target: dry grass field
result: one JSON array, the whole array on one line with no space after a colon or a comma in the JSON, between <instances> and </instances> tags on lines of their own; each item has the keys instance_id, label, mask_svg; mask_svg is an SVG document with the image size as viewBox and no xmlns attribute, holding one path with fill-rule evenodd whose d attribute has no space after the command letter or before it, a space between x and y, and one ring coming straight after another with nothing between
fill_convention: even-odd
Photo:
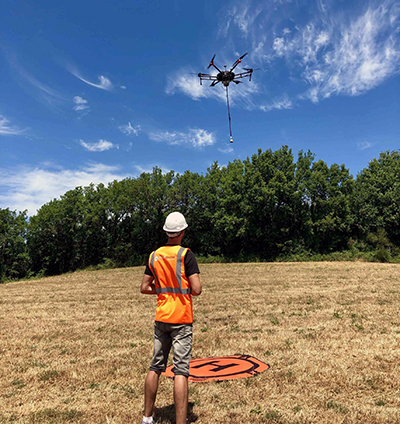
<instances>
[{"instance_id":1,"label":"dry grass field","mask_svg":"<svg viewBox=\"0 0 400 424\"><path fill-rule=\"evenodd\" d=\"M400 423L400 265L361 263L259 263L200 265L203 294L194 300L195 312L193 358L239 354L249 354L271 365L270 369L255 377L224 382L190 383L190 422L200 424L226 423L233 424L269 423L286 424L317 424L354 423L385 424ZM140 423L143 403L143 382L151 359L153 325L156 297L140 295L139 288L144 267L125 269L74 273L45 279L0 285L0 423L91 423L117 424ZM162 376L156 406L156 423L173 423L172 380Z\"/></svg>"}]
</instances>

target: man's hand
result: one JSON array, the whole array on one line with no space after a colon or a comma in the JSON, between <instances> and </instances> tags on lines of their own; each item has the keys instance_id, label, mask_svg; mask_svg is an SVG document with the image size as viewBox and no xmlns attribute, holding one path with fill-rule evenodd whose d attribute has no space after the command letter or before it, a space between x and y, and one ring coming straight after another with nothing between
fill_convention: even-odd
<instances>
[{"instance_id":1,"label":"man's hand","mask_svg":"<svg viewBox=\"0 0 400 424\"><path fill-rule=\"evenodd\" d=\"M153 282L155 277L144 274L143 279L141 285L141 293L143 294L147 294L151 295L156 294L156 291L155 286Z\"/></svg>"}]
</instances>

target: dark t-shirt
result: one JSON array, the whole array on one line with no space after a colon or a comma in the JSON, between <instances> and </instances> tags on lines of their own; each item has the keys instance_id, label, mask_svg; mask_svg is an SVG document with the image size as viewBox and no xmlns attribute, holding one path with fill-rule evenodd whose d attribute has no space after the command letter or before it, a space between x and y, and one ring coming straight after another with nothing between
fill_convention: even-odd
<instances>
[{"instance_id":1,"label":"dark t-shirt","mask_svg":"<svg viewBox=\"0 0 400 424\"><path fill-rule=\"evenodd\" d=\"M187 278L188 277L196 273L199 274L200 272L195 256L191 250L188 250L185 256L184 261L185 274ZM146 275L153 276L153 274L150 268L148 262L146 266L145 273Z\"/></svg>"}]
</instances>

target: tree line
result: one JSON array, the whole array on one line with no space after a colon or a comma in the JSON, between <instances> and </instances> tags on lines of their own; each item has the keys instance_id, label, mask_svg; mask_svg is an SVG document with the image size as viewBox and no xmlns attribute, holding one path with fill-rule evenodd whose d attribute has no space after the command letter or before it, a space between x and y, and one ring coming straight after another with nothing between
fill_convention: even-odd
<instances>
[{"instance_id":1,"label":"tree line","mask_svg":"<svg viewBox=\"0 0 400 424\"><path fill-rule=\"evenodd\" d=\"M204 175L187 171L180 175L172 171L164 174L157 166L151 173L143 173L138 177L115 181L106 186L102 184L76 188L42 206L34 216L28 218L27 213L0 209L0 281L29 277L36 275L53 275L94 266L131 266L144 264L150 252L166 242L162 226L166 215L173 210L183 212L189 224L184 241L202 261L306 260L311 258L350 259L357 257L381 261L400 261L400 151L383 152L354 178L344 165L328 165L322 160L317 161L311 152L300 152L296 160L287 145L276 151L260 151L245 160L235 160L222 167L215 162Z\"/></svg>"}]
</instances>

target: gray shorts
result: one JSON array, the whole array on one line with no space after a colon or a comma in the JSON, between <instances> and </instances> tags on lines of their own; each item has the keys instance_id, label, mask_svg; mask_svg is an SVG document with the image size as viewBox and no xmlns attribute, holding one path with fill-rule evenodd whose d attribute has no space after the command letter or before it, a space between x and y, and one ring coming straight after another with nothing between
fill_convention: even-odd
<instances>
[{"instance_id":1,"label":"gray shorts","mask_svg":"<svg viewBox=\"0 0 400 424\"><path fill-rule=\"evenodd\" d=\"M171 347L173 347L173 363L174 367L172 371L176 375L180 375L189 376L189 362L191 358L192 340L192 324L174 324L164 323L156 321L154 328L154 350L152 362L150 368L151 371L160 372L164 372L166 369L168 358Z\"/></svg>"}]
</instances>

